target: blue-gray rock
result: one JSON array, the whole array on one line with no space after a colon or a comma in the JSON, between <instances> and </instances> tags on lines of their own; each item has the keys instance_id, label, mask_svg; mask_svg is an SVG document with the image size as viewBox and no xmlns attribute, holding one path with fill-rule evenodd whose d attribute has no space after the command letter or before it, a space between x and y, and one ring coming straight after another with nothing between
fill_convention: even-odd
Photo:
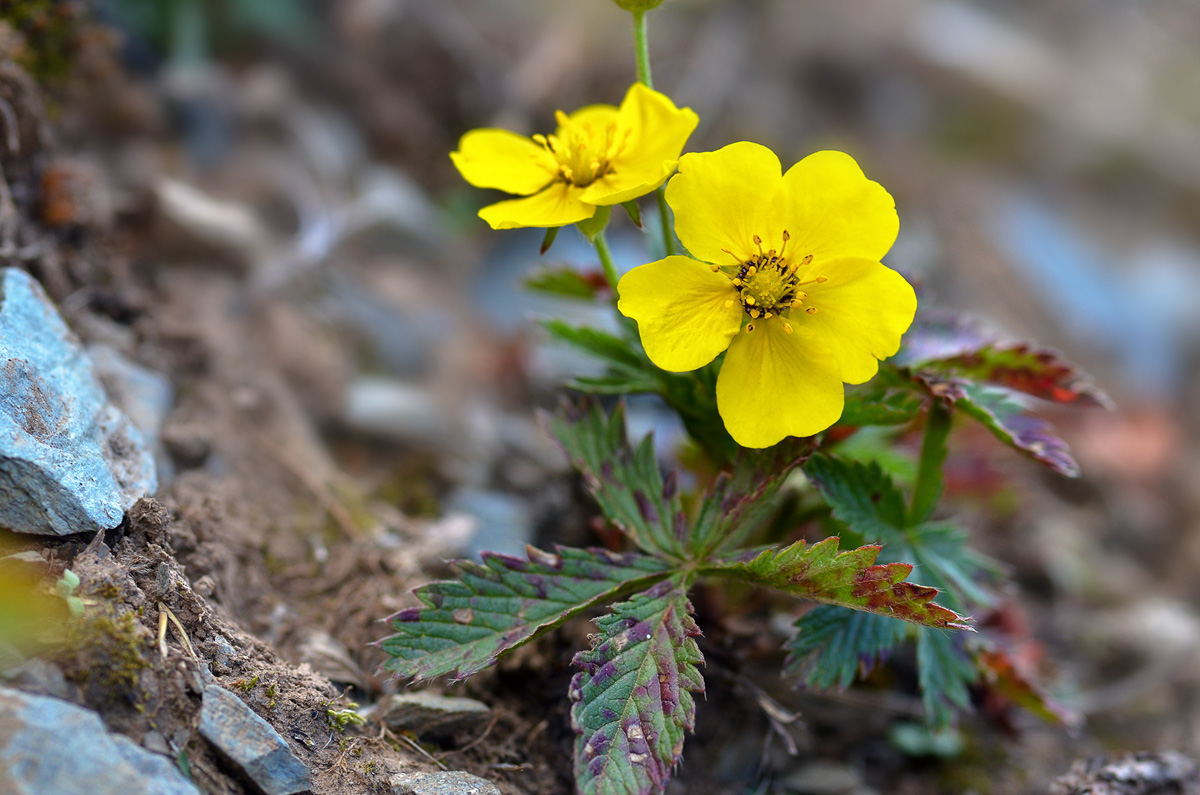
<instances>
[{"instance_id":1,"label":"blue-gray rock","mask_svg":"<svg viewBox=\"0 0 1200 795\"><path fill-rule=\"evenodd\" d=\"M491 710L487 705L473 699L458 697L450 697L427 691L391 695L380 704L378 711L378 720L394 731L411 731L420 736L431 735L448 735L458 731L482 726L491 715Z\"/></svg>"},{"instance_id":2,"label":"blue-gray rock","mask_svg":"<svg viewBox=\"0 0 1200 795\"><path fill-rule=\"evenodd\" d=\"M60 535L114 528L121 523L125 511L141 496L153 493L157 485L153 457L140 432L122 412L109 402L81 345L34 278L17 268L0 269L0 525L19 532Z\"/></svg>"},{"instance_id":3,"label":"blue-gray rock","mask_svg":"<svg viewBox=\"0 0 1200 795\"><path fill-rule=\"evenodd\" d=\"M31 695L0 686L0 791L17 795L128 795L132 793L154 793L158 795L200 795L200 791L188 781L171 760L144 750L127 738L109 733L96 713L55 698Z\"/></svg>"},{"instance_id":4,"label":"blue-gray rock","mask_svg":"<svg viewBox=\"0 0 1200 795\"><path fill-rule=\"evenodd\" d=\"M394 775L389 781L394 795L500 795L499 789L493 784L479 777L460 771L447 771L427 773L406 771Z\"/></svg>"},{"instance_id":5,"label":"blue-gray rock","mask_svg":"<svg viewBox=\"0 0 1200 795\"><path fill-rule=\"evenodd\" d=\"M308 791L311 787L308 769L292 752L281 736L264 720L234 694L216 685L210 685L204 689L199 731L222 755L236 766L264 795L291 795Z\"/></svg>"}]
</instances>

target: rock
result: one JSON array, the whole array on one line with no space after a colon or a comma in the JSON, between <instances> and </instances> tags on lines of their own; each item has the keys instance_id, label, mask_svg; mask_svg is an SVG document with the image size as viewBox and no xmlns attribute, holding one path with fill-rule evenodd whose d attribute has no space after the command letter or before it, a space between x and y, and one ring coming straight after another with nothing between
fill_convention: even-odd
<instances>
[{"instance_id":1,"label":"rock","mask_svg":"<svg viewBox=\"0 0 1200 795\"><path fill-rule=\"evenodd\" d=\"M158 445L161 428L173 405L174 391L169 377L134 362L109 344L94 344L86 347L94 368L110 400L122 409L142 434L149 446L153 448Z\"/></svg>"},{"instance_id":2,"label":"rock","mask_svg":"<svg viewBox=\"0 0 1200 795\"><path fill-rule=\"evenodd\" d=\"M1179 793L1183 795L1195 795L1200 792L1200 764L1178 752L1165 751L1160 753L1132 753L1113 759L1103 756L1094 757L1076 762L1067 775L1056 779L1050 784L1049 795L1148 795L1152 793Z\"/></svg>"},{"instance_id":3,"label":"rock","mask_svg":"<svg viewBox=\"0 0 1200 795\"><path fill-rule=\"evenodd\" d=\"M216 685L210 685L204 689L199 728L200 733L227 759L235 765L264 795L288 795L305 792L311 788L308 769L291 751L287 744L277 732L234 694Z\"/></svg>"},{"instance_id":4,"label":"rock","mask_svg":"<svg viewBox=\"0 0 1200 795\"><path fill-rule=\"evenodd\" d=\"M469 552L475 556L487 551L522 557L525 553L526 546L534 542L534 525L528 501L520 496L499 491L468 488L460 488L447 499L448 511L466 514L477 520L475 532L469 544Z\"/></svg>"},{"instance_id":5,"label":"rock","mask_svg":"<svg viewBox=\"0 0 1200 795\"><path fill-rule=\"evenodd\" d=\"M0 780L4 792L14 795L75 795L85 791L91 795L125 795L142 792L160 795L200 795L200 791L188 781L171 760L143 750L126 737L109 733L97 714L65 701L0 687Z\"/></svg>"},{"instance_id":6,"label":"rock","mask_svg":"<svg viewBox=\"0 0 1200 795\"><path fill-rule=\"evenodd\" d=\"M36 281L23 271L7 267L0 272L0 525L15 531L48 535L63 535L114 528L121 523L125 511L142 495L153 493L157 484L153 458L139 429L106 398L87 355Z\"/></svg>"},{"instance_id":7,"label":"rock","mask_svg":"<svg viewBox=\"0 0 1200 795\"><path fill-rule=\"evenodd\" d=\"M419 735L449 735L459 730L480 727L486 722L492 711L487 705L473 699L445 696L426 691L392 695L381 703L378 710L379 720L394 731L411 731Z\"/></svg>"},{"instance_id":8,"label":"rock","mask_svg":"<svg viewBox=\"0 0 1200 795\"><path fill-rule=\"evenodd\" d=\"M859 773L851 767L833 762L813 761L788 776L781 784L783 790L798 795L876 795L863 782Z\"/></svg>"},{"instance_id":9,"label":"rock","mask_svg":"<svg viewBox=\"0 0 1200 795\"><path fill-rule=\"evenodd\" d=\"M394 775L389 781L394 795L500 795L499 789L491 783L483 779L464 772L454 771L433 772L435 773L404 772Z\"/></svg>"}]
</instances>

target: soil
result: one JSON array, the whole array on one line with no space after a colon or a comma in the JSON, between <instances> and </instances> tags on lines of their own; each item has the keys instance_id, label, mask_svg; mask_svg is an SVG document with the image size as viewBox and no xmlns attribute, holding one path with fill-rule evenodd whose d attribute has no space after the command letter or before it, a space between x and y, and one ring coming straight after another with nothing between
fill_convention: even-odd
<instances>
[{"instance_id":1,"label":"soil","mask_svg":"<svg viewBox=\"0 0 1200 795\"><path fill-rule=\"evenodd\" d=\"M262 140L238 138L237 156L209 169L187 166L176 118L191 101L123 68L111 35L87 27L67 81L39 84L18 63L14 39L0 36L0 99L17 120L0 155L8 195L0 195L0 253L39 278L83 339L113 343L132 359L169 376L176 393L161 439L172 475L157 495L136 504L121 527L98 536L45 540L7 534L4 550L38 550L56 575L68 567L78 575L86 613L67 647L48 658L63 680L34 666L15 681L22 688L63 696L97 710L110 728L150 747L169 747L207 793L248 792L195 732L204 668L273 726L311 770L317 795L388 792L387 778L400 769L463 769L492 781L507 795L556 795L573 791L567 692L573 652L586 646L589 624L581 620L450 691L493 706L487 727L432 743L369 723L338 726L331 713L377 700L401 686L379 673L385 617L415 602L410 589L447 573L445 559L460 552L461 535L439 509L461 472L524 496L546 542L599 543L589 530L593 508L545 439L480 454L469 430L452 429L450 439L383 439L338 419L349 381L381 354L322 309L326 272L297 268L281 281L263 284L263 251L232 237L207 238L164 213L159 199L164 177L184 175L216 194L239 196L273 224L267 252L299 222L243 170L261 151ZM1111 583L1089 604L1062 596L1062 557L1032 548L1051 519L1099 528L1124 544L1106 510L1106 488L1119 480L1168 514L1192 511L1183 483L1139 485L1117 471L1068 487L1013 464L1009 452L967 435L955 443L958 505L977 516L983 550L1010 564L1023 592L994 616L1052 677L1051 659L1090 688L1115 680L1135 690L1103 693L1115 706L1097 709L1087 731L1071 733L983 699L964 725L967 750L952 761L903 754L887 737L894 724L921 716L911 661L904 657L847 693L805 694L778 677L781 606L758 597L696 593L708 690L672 792L749 792L761 782L781 782L819 759L864 772L864 784L882 792L1040 792L1076 758L1112 748L1169 745L1195 755L1194 708L1200 682L1174 657L1167 705L1160 686L1135 679L1162 661L1154 652L1130 658L1115 643L1088 657L1082 629L1107 608L1129 607ZM535 428L534 405L542 400L523 335L494 334L462 304L462 249L436 252L409 239L396 251L373 242L339 247L336 266L404 312L423 309L454 318L434 340L420 383L438 401L461 408L467 395L484 393L495 408ZM373 156L400 161L422 182L445 181L444 153L472 118L417 73L438 67L442 86L479 69L416 37L400 68L396 48L381 47L318 69L311 57L292 64L325 102L337 97L366 134ZM269 109L297 99L263 73L239 97L200 96L247 128L279 122ZM1185 566L1132 556L1127 582L1146 587L1161 576L1166 595L1186 593ZM229 109L254 89L265 110ZM396 67L413 79L383 80Z\"/></svg>"}]
</instances>

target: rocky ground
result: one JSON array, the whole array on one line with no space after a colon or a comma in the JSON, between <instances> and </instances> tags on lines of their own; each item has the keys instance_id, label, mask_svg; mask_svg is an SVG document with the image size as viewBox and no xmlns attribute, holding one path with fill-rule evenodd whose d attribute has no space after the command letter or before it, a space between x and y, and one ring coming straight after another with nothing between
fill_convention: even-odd
<instances>
[{"instance_id":1,"label":"rocky ground","mask_svg":"<svg viewBox=\"0 0 1200 795\"><path fill-rule=\"evenodd\" d=\"M378 675L383 618L414 603L411 587L448 573L445 560L486 550L519 551L525 543L594 543L591 505L535 417L571 363L536 339L523 315L543 308L516 296L515 274L534 259L539 236L477 236L471 197L455 191L445 153L469 126L547 118L542 105L575 107L630 78L581 31L616 29L608 16L506 15L479 3L416 4L390 13L369 2L318 5L332 32L307 50L242 51L197 68L144 64L105 27L72 20L68 70L43 54L63 45L0 27L0 263L7 269L0 304L0 344L6 361L43 362L39 370L4 370L3 416L44 456L89 462L89 482L35 484L15 463L4 470L7 580L61 582L55 598L14 597L23 622L57 617L70 628L6 658L0 695L0 783L31 792L147 792L563 794L572 791L566 685L590 626L583 620L457 688L414 691ZM1056 417L1087 473L1076 483L1042 477L984 436L956 435L950 486L955 509L978 530L977 546L1010 566L1018 587L994 617L1086 723L1073 732L980 702L948 750L921 736L912 661L905 658L846 693L804 694L778 678L780 633L792 607L705 591L698 593L708 690L673 793L1043 792L1078 759L1113 754L1078 767L1057 791L1134 792L1139 780L1196 791L1200 633L1193 573L1200 560L1194 409L1145 392L1125 394L1124 415ZM1064 343L1050 313L1030 309L999 249L961 219L997 186L967 167L935 182L925 168L933 159L884 139L875 150L900 198L932 216L943 248L909 248L939 264L972 254L966 275L933 265L924 276L953 301L982 295L1002 321ZM866 123L844 104L882 69L858 47L884 35L823 17L845 36L847 61L811 41L813 62L792 64L817 98L802 128L811 136ZM720 12L694 13L683 5L662 38L666 77L688 90L687 52L734 37L727 59L754 50ZM792 12L790 2L765 3L753 18L766 29ZM674 438L652 406L632 407L637 424ZM21 502L63 505L60 520L33 522ZM737 92L710 81L711 119ZM963 90L940 72L930 93L941 100ZM1080 355L1113 381L1119 368L1086 349ZM636 256L637 235L624 229L616 243ZM18 773L11 760L21 753L43 761ZM1173 212L1195 211L1177 185ZM586 257L564 235L555 252ZM1122 762L1124 751L1163 752Z\"/></svg>"}]
</instances>

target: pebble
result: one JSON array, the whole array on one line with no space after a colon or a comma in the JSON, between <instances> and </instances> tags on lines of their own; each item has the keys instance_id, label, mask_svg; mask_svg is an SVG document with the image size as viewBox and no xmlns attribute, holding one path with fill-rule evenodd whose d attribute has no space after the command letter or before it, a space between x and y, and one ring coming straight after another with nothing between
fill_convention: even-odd
<instances>
[{"instance_id":1,"label":"pebble","mask_svg":"<svg viewBox=\"0 0 1200 795\"><path fill-rule=\"evenodd\" d=\"M430 773L414 772L404 772L394 775L389 782L392 787L393 795L500 795L499 789L491 783L483 779L467 773L458 771L443 771Z\"/></svg>"},{"instance_id":2,"label":"pebble","mask_svg":"<svg viewBox=\"0 0 1200 795\"><path fill-rule=\"evenodd\" d=\"M47 535L64 535L115 528L137 499L156 490L157 482L154 460L141 432L105 395L88 356L35 279L17 268L0 269L0 526L19 532Z\"/></svg>"},{"instance_id":3,"label":"pebble","mask_svg":"<svg viewBox=\"0 0 1200 795\"><path fill-rule=\"evenodd\" d=\"M308 769L292 752L281 736L264 720L232 692L215 685L210 685L204 689L199 728L200 733L227 759L231 762L266 795L291 795L308 791L311 785Z\"/></svg>"},{"instance_id":4,"label":"pebble","mask_svg":"<svg viewBox=\"0 0 1200 795\"><path fill-rule=\"evenodd\" d=\"M486 704L469 698L449 697L426 691L391 695L382 702L378 710L379 720L394 731L412 731L419 736L430 735L448 735L460 730L482 727L492 712Z\"/></svg>"},{"instance_id":5,"label":"pebble","mask_svg":"<svg viewBox=\"0 0 1200 795\"><path fill-rule=\"evenodd\" d=\"M109 733L96 713L59 699L32 695L0 686L0 781L4 792L13 795L76 795L85 791L90 795L126 795L143 792L158 795L200 795L200 791L185 778L173 761L140 748L126 737Z\"/></svg>"}]
</instances>

